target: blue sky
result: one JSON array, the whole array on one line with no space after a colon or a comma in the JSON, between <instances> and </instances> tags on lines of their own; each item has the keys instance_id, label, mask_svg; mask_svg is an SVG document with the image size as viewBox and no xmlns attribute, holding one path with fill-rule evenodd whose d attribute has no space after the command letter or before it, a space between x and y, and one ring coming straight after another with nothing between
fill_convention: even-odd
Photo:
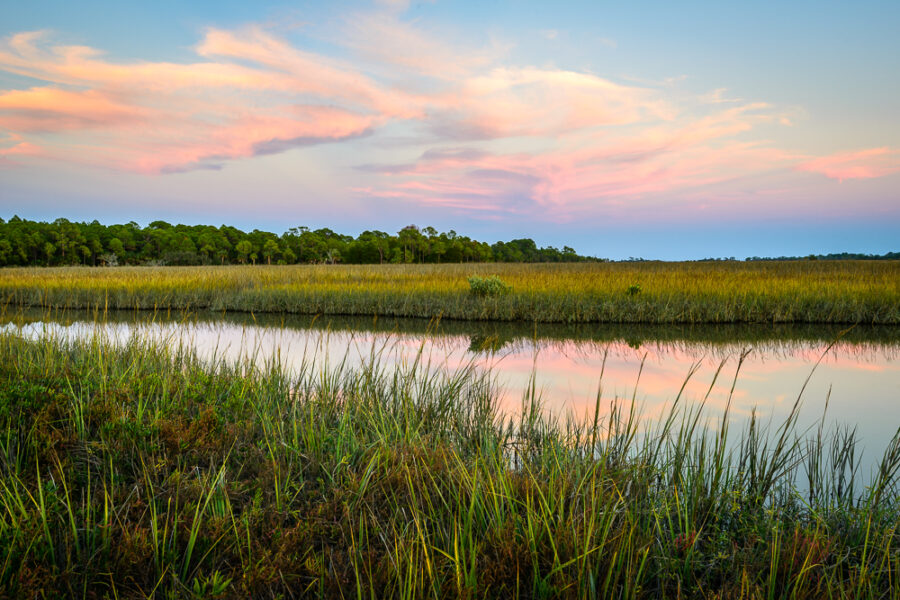
<instances>
[{"instance_id":1,"label":"blue sky","mask_svg":"<svg viewBox=\"0 0 900 600\"><path fill-rule=\"evenodd\" d=\"M571 245L580 252L616 258L640 256L666 259L849 251L894 252L900 220L900 151L899 3L613 3L436 2L257 4L231 2L83 3L44 2L7 4L0 11L0 216L78 220L209 223L281 231L298 224L354 233L373 228L395 231L412 222L490 240L532 236L540 245Z\"/></svg>"}]
</instances>

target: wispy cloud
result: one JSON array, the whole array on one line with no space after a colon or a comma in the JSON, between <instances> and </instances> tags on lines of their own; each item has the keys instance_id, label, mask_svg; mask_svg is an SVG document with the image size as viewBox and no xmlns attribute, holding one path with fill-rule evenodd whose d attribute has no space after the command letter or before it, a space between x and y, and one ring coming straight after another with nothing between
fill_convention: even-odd
<instances>
[{"instance_id":1,"label":"wispy cloud","mask_svg":"<svg viewBox=\"0 0 900 600\"><path fill-rule=\"evenodd\" d=\"M390 124L402 123L409 137L393 153L407 153L395 163L360 165L358 175L366 180L360 193L495 217L504 214L535 214L559 220L578 219L582 214L624 210L640 199L776 171L812 171L837 180L878 177L900 171L900 151L878 148L816 158L777 147L761 132L789 124L789 112L770 104L731 97L723 87L703 95L671 94L674 83L621 82L580 70L511 64L504 43L459 44L403 16L408 2L388 2L389 6L345 17L340 58L278 36L264 26L206 30L188 62L117 61L92 47L57 45L48 32L22 32L0 43L0 69L36 80L26 88L0 91L0 156L70 162L155 175L224 167L227 162L325 143L355 144L362 138L379 136ZM542 34L550 40L558 34L550 29Z\"/></svg>"},{"instance_id":2,"label":"wispy cloud","mask_svg":"<svg viewBox=\"0 0 900 600\"><path fill-rule=\"evenodd\" d=\"M104 93L93 90L80 92L63 90L52 86L31 88L27 90L13 90L0 94L0 128L21 133L40 132L57 132L75 129L102 129L124 125L145 122L150 115L148 110L120 102Z\"/></svg>"},{"instance_id":3,"label":"wispy cloud","mask_svg":"<svg viewBox=\"0 0 900 600\"><path fill-rule=\"evenodd\" d=\"M702 96L701 95L701 100L710 104L733 103L738 103L744 101L739 98L730 98L726 97L728 90L725 88L717 88L711 92Z\"/></svg>"},{"instance_id":4,"label":"wispy cloud","mask_svg":"<svg viewBox=\"0 0 900 600\"><path fill-rule=\"evenodd\" d=\"M376 0L376 5L387 9L391 11L402 12L408 9L410 4L410 0Z\"/></svg>"},{"instance_id":5,"label":"wispy cloud","mask_svg":"<svg viewBox=\"0 0 900 600\"><path fill-rule=\"evenodd\" d=\"M403 20L391 12L373 11L373 12L346 15L340 38L345 46L354 51L361 63L375 66L379 72L389 79L401 79L408 85L411 76L416 75L424 77L431 81L453 82L466 77L479 70L490 67L508 53L508 45L495 41L482 46L464 46L460 42L452 43L437 32L429 29L420 23Z\"/></svg>"},{"instance_id":6,"label":"wispy cloud","mask_svg":"<svg viewBox=\"0 0 900 600\"><path fill-rule=\"evenodd\" d=\"M800 163L797 167L799 170L820 173L827 177L841 181L851 179L868 179L881 177L895 173L900 172L900 150L887 147L882 147L849 152L837 153L829 156L821 157Z\"/></svg>"},{"instance_id":7,"label":"wispy cloud","mask_svg":"<svg viewBox=\"0 0 900 600\"><path fill-rule=\"evenodd\" d=\"M601 38L597 38L597 40L601 45L611 49L615 49L618 47L618 43L614 39L602 37Z\"/></svg>"},{"instance_id":8,"label":"wispy cloud","mask_svg":"<svg viewBox=\"0 0 900 600\"><path fill-rule=\"evenodd\" d=\"M188 64L156 63L119 64L109 60L92 48L44 45L45 34L29 33L13 36L0 50L0 68L46 82L44 86L0 92L0 129L19 135L38 133L58 135L41 137L42 155L56 159L147 173L169 173L202 168L228 160L282 151L292 147L357 138L391 117L415 117L415 102L402 93L386 93L377 84L339 64L302 52L260 29L253 27L235 33L210 29L197 48L198 54L208 60Z\"/></svg>"},{"instance_id":9,"label":"wispy cloud","mask_svg":"<svg viewBox=\"0 0 900 600\"><path fill-rule=\"evenodd\" d=\"M16 134L4 135L0 134L0 166L9 166L15 164L13 160L16 157L38 156L40 153L40 148L33 144L23 141L22 137Z\"/></svg>"}]
</instances>

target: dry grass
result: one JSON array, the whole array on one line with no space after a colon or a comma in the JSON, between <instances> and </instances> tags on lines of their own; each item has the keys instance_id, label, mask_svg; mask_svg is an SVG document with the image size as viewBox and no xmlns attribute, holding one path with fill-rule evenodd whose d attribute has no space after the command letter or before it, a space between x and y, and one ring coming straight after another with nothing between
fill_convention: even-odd
<instances>
[{"instance_id":1,"label":"dry grass","mask_svg":"<svg viewBox=\"0 0 900 600\"><path fill-rule=\"evenodd\" d=\"M24 268L0 270L0 299L5 305L100 309L165 309L388 316L503 321L662 323L790 322L900 324L900 261L792 261L788 262L662 263L409 265L237 267ZM469 276L497 276L512 290L496 297L470 294Z\"/></svg>"}]
</instances>

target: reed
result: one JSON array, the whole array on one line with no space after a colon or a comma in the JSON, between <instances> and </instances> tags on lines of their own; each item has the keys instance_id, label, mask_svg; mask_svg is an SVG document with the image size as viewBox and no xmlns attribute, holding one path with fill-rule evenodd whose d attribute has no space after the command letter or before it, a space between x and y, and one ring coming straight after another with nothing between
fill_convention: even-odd
<instances>
[{"instance_id":1,"label":"reed","mask_svg":"<svg viewBox=\"0 0 900 600\"><path fill-rule=\"evenodd\" d=\"M727 412L715 429L705 428L702 407L687 406L677 395L669 414L646 426L629 400L597 398L597 413L586 421L558 421L543 411L533 385L517 417L500 415L492 375L467 367L449 371L421 354L396 370L382 366L377 346L364 366L352 369L342 363L285 372L275 363L203 361L181 346L135 338L122 345L103 338L25 340L9 332L0 334L0 591L7 597L212 598L276 597L379 598L459 597L580 598L899 598L900 558L899 431L872 476L859 473L858 442L851 430L796 432L800 398L786 421L770 430L753 421L740 433L729 428Z\"/></svg>"},{"instance_id":2,"label":"reed","mask_svg":"<svg viewBox=\"0 0 900 600\"><path fill-rule=\"evenodd\" d=\"M195 310L402 317L573 323L609 322L628 323L837 323L900 324L900 261L789 261L779 262L522 264L242 266L217 267L27 268L0 269L0 300L4 305L77 309ZM501 295L471 294L469 278L474 278L499 278L509 289Z\"/></svg>"}]
</instances>

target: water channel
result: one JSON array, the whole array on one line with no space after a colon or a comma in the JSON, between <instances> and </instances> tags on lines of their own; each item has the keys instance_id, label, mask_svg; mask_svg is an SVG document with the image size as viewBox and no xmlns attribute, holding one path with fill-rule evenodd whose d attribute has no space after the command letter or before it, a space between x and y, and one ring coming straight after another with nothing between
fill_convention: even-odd
<instances>
[{"instance_id":1,"label":"water channel","mask_svg":"<svg viewBox=\"0 0 900 600\"><path fill-rule=\"evenodd\" d=\"M815 427L824 419L825 428L854 427L870 461L877 459L900 425L900 327L875 327L740 325L695 326L579 325L529 324L244 314L115 312L102 315L75 312L57 313L29 311L4 314L0 328L33 338L45 335L84 337L98 333L122 342L135 335L174 344L187 344L205 359L279 361L290 370L304 363L328 370L343 362L348 368L367 360L375 350L387 366L413 361L418 353L434 367L457 369L473 363L478 369L490 369L499 387L500 410L510 415L521 409L523 395L533 379L545 410L562 419L582 419L593 414L599 390L601 411L615 401L637 404L643 419L659 418L673 402L689 373L696 368L681 394L687 405L706 401L705 412L714 428L731 396L731 425L743 426L754 411L761 422L781 423L803 390L799 432ZM740 355L746 355L735 378Z\"/></svg>"}]
</instances>

